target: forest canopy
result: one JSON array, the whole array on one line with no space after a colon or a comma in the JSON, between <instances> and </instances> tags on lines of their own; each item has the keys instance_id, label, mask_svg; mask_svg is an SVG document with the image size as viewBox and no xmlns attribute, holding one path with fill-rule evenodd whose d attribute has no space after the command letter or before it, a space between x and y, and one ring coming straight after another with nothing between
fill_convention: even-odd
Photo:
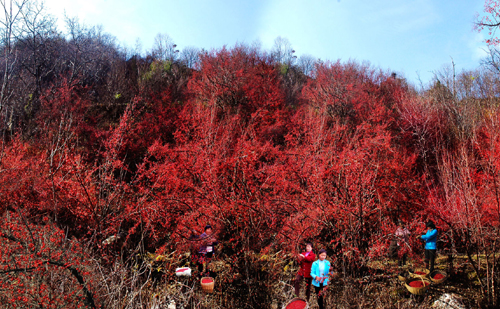
<instances>
[{"instance_id":1,"label":"forest canopy","mask_svg":"<svg viewBox=\"0 0 500 309\"><path fill-rule=\"evenodd\" d=\"M402 77L356 61L320 61L311 56L296 57L289 41L279 37L270 51L243 44L202 51L190 46L179 51L172 37L159 33L151 50L142 56L125 49L100 27L85 26L76 19L66 18L67 32L57 30L54 19L35 1L21 0L2 3L0 58L0 131L2 135L0 158L0 300L7 308L24 307L57 308L66 307L113 308L123 303L123 308L143 308L151 302L151 292L170 300L174 294L146 282L172 282L174 268L181 266L183 253L189 251L191 234L201 234L206 223L213 226L219 241L219 256L226 270L218 282L224 292L217 296L221 308L262 308L280 298L278 283L289 275L282 269L306 242L313 241L317 248L326 248L331 264L349 278L368 274L370 263L387 255L388 238L401 220L415 235L424 231L424 223L431 217L440 229L442 255L466 254L479 280L477 292L487 304L498 304L497 288L500 278L496 269L500 220L500 84L496 41L489 39L490 57L476 70L456 72L454 66L437 71L429 86L412 86ZM161 262L162 270L154 272L150 256ZM499 27L485 19L480 27ZM473 255L485 255L485 263L474 260ZM419 243L412 241L413 251L419 252Z\"/></svg>"}]
</instances>

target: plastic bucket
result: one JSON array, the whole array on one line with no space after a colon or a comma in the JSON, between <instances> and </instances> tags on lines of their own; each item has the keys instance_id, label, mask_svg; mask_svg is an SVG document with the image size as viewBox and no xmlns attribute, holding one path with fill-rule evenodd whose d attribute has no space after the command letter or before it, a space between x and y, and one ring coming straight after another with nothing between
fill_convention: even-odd
<instances>
[{"instance_id":1,"label":"plastic bucket","mask_svg":"<svg viewBox=\"0 0 500 309\"><path fill-rule=\"evenodd\" d=\"M289 301L283 308L284 309L308 309L309 307L307 301L304 299L296 297Z\"/></svg>"}]
</instances>

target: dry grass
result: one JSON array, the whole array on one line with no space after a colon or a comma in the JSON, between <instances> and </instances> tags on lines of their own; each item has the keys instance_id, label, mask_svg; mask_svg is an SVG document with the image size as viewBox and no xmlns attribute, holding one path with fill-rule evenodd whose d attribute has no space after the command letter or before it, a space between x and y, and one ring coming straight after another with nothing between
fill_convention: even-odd
<instances>
[{"instance_id":1,"label":"dry grass","mask_svg":"<svg viewBox=\"0 0 500 309\"><path fill-rule=\"evenodd\" d=\"M126 287L124 282L119 282L120 276L113 276L117 287L121 283L120 294L121 300L114 303L108 302L109 308L138 308L157 309L166 308L173 300L178 308L191 309L209 308L213 309L234 308L263 308L282 309L289 300L294 297L293 279L297 270L296 265L287 262L291 261L278 255L260 256L255 254L246 257L252 263L247 277L228 260L216 260L211 268L217 272L214 293L206 294L201 291L197 271L193 271L193 277L185 278L168 275L154 276L143 267L142 281L138 275L133 284ZM339 276L331 283L325 295L326 308L429 308L443 293L453 293L461 296L469 308L477 308L482 305L478 287L474 284L478 281L471 277L472 269L463 257L456 257L454 262L457 267L455 272L441 284L432 284L423 297L410 294L398 278L399 272L416 266L410 263L402 269L398 267L396 262L391 260L382 260L370 262L367 274L358 278ZM436 269L446 271L446 257L438 257ZM312 293L309 309L318 308L314 294ZM157 263L145 262L149 270L159 267ZM173 265L165 265L160 269L172 269ZM166 258L159 263L174 263ZM279 271L279 277L274 275Z\"/></svg>"}]
</instances>

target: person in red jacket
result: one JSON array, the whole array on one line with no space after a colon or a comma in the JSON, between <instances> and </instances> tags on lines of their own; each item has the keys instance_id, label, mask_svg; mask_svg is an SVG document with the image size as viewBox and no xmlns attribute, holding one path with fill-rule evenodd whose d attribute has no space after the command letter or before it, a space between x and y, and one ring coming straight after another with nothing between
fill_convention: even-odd
<instances>
[{"instance_id":1,"label":"person in red jacket","mask_svg":"<svg viewBox=\"0 0 500 309\"><path fill-rule=\"evenodd\" d=\"M308 302L310 297L311 291L312 276L310 275L312 263L313 263L316 257L313 251L313 247L312 243L306 243L306 251L298 255L298 259L300 266L300 268L296 276L295 283L295 293L298 298L300 293L300 286L304 278L306 282L306 297Z\"/></svg>"}]
</instances>

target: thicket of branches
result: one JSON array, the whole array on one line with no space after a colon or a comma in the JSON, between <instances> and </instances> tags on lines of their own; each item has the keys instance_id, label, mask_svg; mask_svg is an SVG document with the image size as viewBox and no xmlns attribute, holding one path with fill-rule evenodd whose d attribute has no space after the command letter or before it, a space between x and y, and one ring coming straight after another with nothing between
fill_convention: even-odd
<instances>
[{"instance_id":1,"label":"thicket of branches","mask_svg":"<svg viewBox=\"0 0 500 309\"><path fill-rule=\"evenodd\" d=\"M0 130L2 134L0 166L0 301L6 308L25 307L56 308L67 307L144 308L157 301L193 304L196 294L191 286L175 283L172 270L185 263L191 233L200 233L206 222L213 225L220 242L218 254L219 280L212 304L224 308L263 308L287 300L285 285L293 276L288 264L306 240L327 249L334 268L347 278L370 274L369 263L386 255L387 239L400 219L415 233L421 232L424 220L435 219L442 236L440 245L448 256L466 254L476 274L484 304L498 305L498 250L500 215L500 85L495 57L476 70L456 72L454 67L437 71L431 84L418 90L403 78L357 62L319 62L311 56L296 57L287 39L278 38L272 51L241 45L202 52L191 46L180 51L168 35L159 34L151 51L141 56L121 48L111 35L68 18L66 33L56 29L54 21L36 1L0 2L3 8L0 66ZM344 301L349 302L349 292L344 291ZM483 254L485 263L473 258ZM418 256L419 244L411 243Z\"/></svg>"}]
</instances>

